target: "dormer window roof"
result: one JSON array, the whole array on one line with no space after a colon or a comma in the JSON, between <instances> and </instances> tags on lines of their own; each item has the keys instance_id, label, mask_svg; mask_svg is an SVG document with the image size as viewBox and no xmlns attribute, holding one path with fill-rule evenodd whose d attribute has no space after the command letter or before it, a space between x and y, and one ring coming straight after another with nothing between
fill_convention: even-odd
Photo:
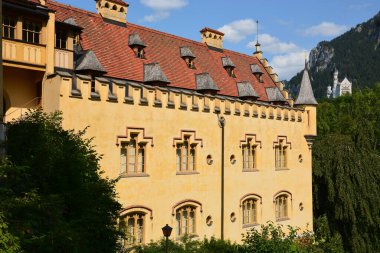
<instances>
[{"instance_id":1,"label":"dormer window roof","mask_svg":"<svg viewBox=\"0 0 380 253\"><path fill-rule=\"evenodd\" d=\"M158 63L153 63L151 64L145 64L144 67L144 82L147 83L166 84L171 83L163 72Z\"/></svg>"},{"instance_id":2,"label":"dormer window roof","mask_svg":"<svg viewBox=\"0 0 380 253\"><path fill-rule=\"evenodd\" d=\"M89 50L85 52L84 52L82 56L78 59L76 69L76 71L81 72L95 72L101 74L107 73L107 72L104 67L103 67L93 51Z\"/></svg>"},{"instance_id":3,"label":"dormer window roof","mask_svg":"<svg viewBox=\"0 0 380 253\"><path fill-rule=\"evenodd\" d=\"M129 43L128 41L129 46L133 49L134 52L136 57L139 58L143 59L145 58L145 54L144 49L146 47L145 43L141 40L140 36L136 33L129 35Z\"/></svg>"},{"instance_id":4,"label":"dormer window roof","mask_svg":"<svg viewBox=\"0 0 380 253\"><path fill-rule=\"evenodd\" d=\"M263 74L263 72L260 67L256 64L252 64L251 66L251 70L253 74Z\"/></svg>"},{"instance_id":5,"label":"dormer window roof","mask_svg":"<svg viewBox=\"0 0 380 253\"><path fill-rule=\"evenodd\" d=\"M252 72L255 76L259 82L263 82L263 78L262 77L264 73L261 69L257 64L252 64L251 66L251 70Z\"/></svg>"},{"instance_id":6,"label":"dormer window roof","mask_svg":"<svg viewBox=\"0 0 380 253\"><path fill-rule=\"evenodd\" d=\"M200 74L196 74L195 76L196 78L197 90L200 91L218 91L220 90L211 77L208 73L204 73Z\"/></svg>"},{"instance_id":7,"label":"dormer window roof","mask_svg":"<svg viewBox=\"0 0 380 253\"><path fill-rule=\"evenodd\" d=\"M232 58L226 57L222 57L222 64L224 68L227 72L230 77L236 78L236 76L234 72L235 66L235 65L231 59Z\"/></svg>"},{"instance_id":8,"label":"dormer window roof","mask_svg":"<svg viewBox=\"0 0 380 253\"><path fill-rule=\"evenodd\" d=\"M196 57L193 53L189 47L181 47L180 49L180 53L182 58L196 58Z\"/></svg>"},{"instance_id":9,"label":"dormer window roof","mask_svg":"<svg viewBox=\"0 0 380 253\"><path fill-rule=\"evenodd\" d=\"M184 59L188 67L192 69L195 69L194 60L196 57L193 53L189 47L181 47L180 50L181 57Z\"/></svg>"},{"instance_id":10,"label":"dormer window roof","mask_svg":"<svg viewBox=\"0 0 380 253\"><path fill-rule=\"evenodd\" d=\"M259 98L258 94L256 92L253 88L251 83L245 81L243 82L239 82L237 83L238 93L239 97L245 99L255 99Z\"/></svg>"},{"instance_id":11,"label":"dormer window roof","mask_svg":"<svg viewBox=\"0 0 380 253\"><path fill-rule=\"evenodd\" d=\"M235 64L232 62L231 58L227 57L222 57L222 63L224 68L229 67L235 68Z\"/></svg>"},{"instance_id":12,"label":"dormer window roof","mask_svg":"<svg viewBox=\"0 0 380 253\"><path fill-rule=\"evenodd\" d=\"M141 40L140 36L136 33L132 33L134 34L129 35L129 41L128 45L131 47L137 46L140 47L144 47L142 48L146 47L145 43Z\"/></svg>"}]
</instances>

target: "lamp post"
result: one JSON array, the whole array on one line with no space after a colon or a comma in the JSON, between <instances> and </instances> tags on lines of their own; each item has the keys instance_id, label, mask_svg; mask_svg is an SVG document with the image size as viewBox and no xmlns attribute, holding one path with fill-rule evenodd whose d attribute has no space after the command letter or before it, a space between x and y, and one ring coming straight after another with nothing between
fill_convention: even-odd
<instances>
[{"instance_id":1,"label":"lamp post","mask_svg":"<svg viewBox=\"0 0 380 253\"><path fill-rule=\"evenodd\" d=\"M217 114L218 118L218 124L219 126L222 130L222 136L221 155L221 240L224 240L224 130L226 123L226 121L224 117L219 114Z\"/></svg>"},{"instance_id":2,"label":"lamp post","mask_svg":"<svg viewBox=\"0 0 380 253\"><path fill-rule=\"evenodd\" d=\"M166 226L162 227L162 230L163 234L166 239L165 247L166 249L166 253L168 253L168 239L170 236L172 231L172 227L170 227L167 223Z\"/></svg>"}]
</instances>

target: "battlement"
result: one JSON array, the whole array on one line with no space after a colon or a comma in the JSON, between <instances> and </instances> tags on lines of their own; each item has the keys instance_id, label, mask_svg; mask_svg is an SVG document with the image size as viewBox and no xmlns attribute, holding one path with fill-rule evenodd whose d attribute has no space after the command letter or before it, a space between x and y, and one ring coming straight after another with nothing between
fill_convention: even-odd
<instances>
[{"instance_id":1,"label":"battlement","mask_svg":"<svg viewBox=\"0 0 380 253\"><path fill-rule=\"evenodd\" d=\"M103 78L95 78L93 81L90 76L77 75L76 77L62 73L50 78L59 90L61 98L89 100L96 101L100 103L112 103L116 106L127 106L132 105L137 106L165 108L169 110L173 110L190 111L202 113L209 113L229 115L237 117L249 117L262 119L286 121L300 122L304 122L305 113L304 109L287 106L274 105L258 101L250 101L242 100L237 98L217 95L206 95L193 91L169 87L152 86L130 81L119 80Z\"/></svg>"}]
</instances>

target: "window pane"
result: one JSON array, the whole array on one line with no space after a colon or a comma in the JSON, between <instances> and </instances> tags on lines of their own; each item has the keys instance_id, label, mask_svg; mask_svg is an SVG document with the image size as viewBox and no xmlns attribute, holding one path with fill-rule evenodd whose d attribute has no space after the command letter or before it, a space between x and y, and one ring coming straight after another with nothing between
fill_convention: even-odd
<instances>
[{"instance_id":1,"label":"window pane","mask_svg":"<svg viewBox=\"0 0 380 253\"><path fill-rule=\"evenodd\" d=\"M195 150L193 147L190 151L190 168L188 168L192 171L194 171L196 169L195 166Z\"/></svg>"},{"instance_id":2,"label":"window pane","mask_svg":"<svg viewBox=\"0 0 380 253\"><path fill-rule=\"evenodd\" d=\"M176 225L177 232L177 236L180 236L182 234L181 231L181 216L180 212L177 212L176 215L176 219L177 227Z\"/></svg>"},{"instance_id":3,"label":"window pane","mask_svg":"<svg viewBox=\"0 0 380 253\"><path fill-rule=\"evenodd\" d=\"M143 173L144 171L144 150L143 148L139 148L138 159L138 171L139 173Z\"/></svg>"},{"instance_id":4,"label":"window pane","mask_svg":"<svg viewBox=\"0 0 380 253\"><path fill-rule=\"evenodd\" d=\"M181 148L179 145L176 150L176 154L177 166L177 171L181 171Z\"/></svg>"},{"instance_id":5,"label":"window pane","mask_svg":"<svg viewBox=\"0 0 380 253\"><path fill-rule=\"evenodd\" d=\"M126 173L126 161L127 163L126 156L127 156L126 152L126 148L124 147L121 148L120 161L120 173Z\"/></svg>"}]
</instances>

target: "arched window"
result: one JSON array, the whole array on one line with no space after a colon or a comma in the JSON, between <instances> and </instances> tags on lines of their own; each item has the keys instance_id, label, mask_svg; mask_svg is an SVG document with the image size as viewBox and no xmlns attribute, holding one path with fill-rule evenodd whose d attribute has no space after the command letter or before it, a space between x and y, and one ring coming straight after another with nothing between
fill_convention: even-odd
<instances>
[{"instance_id":1,"label":"arched window","mask_svg":"<svg viewBox=\"0 0 380 253\"><path fill-rule=\"evenodd\" d=\"M120 230L124 233L124 237L122 241L122 245L125 247L142 244L145 242L145 220L146 214L141 212L131 212L133 213L128 213L120 218L119 226Z\"/></svg>"},{"instance_id":2,"label":"arched window","mask_svg":"<svg viewBox=\"0 0 380 253\"><path fill-rule=\"evenodd\" d=\"M117 6L115 5L113 5L112 10L116 10L115 11L117 10Z\"/></svg>"},{"instance_id":3,"label":"arched window","mask_svg":"<svg viewBox=\"0 0 380 253\"><path fill-rule=\"evenodd\" d=\"M284 193L282 193L276 197L275 200L275 211L276 221L280 221L289 219L289 210L291 201L290 196L291 195Z\"/></svg>"},{"instance_id":4,"label":"arched window","mask_svg":"<svg viewBox=\"0 0 380 253\"><path fill-rule=\"evenodd\" d=\"M125 10L122 6L119 11L123 13L125 12Z\"/></svg>"},{"instance_id":5,"label":"arched window","mask_svg":"<svg viewBox=\"0 0 380 253\"><path fill-rule=\"evenodd\" d=\"M176 236L181 237L179 236L191 235L196 233L196 206L187 205L177 209L175 214L176 220Z\"/></svg>"},{"instance_id":6,"label":"arched window","mask_svg":"<svg viewBox=\"0 0 380 253\"><path fill-rule=\"evenodd\" d=\"M242 221L243 226L245 226L254 225L258 223L258 200L254 198L251 198L247 199L242 202L242 206L243 222Z\"/></svg>"},{"instance_id":7,"label":"arched window","mask_svg":"<svg viewBox=\"0 0 380 253\"><path fill-rule=\"evenodd\" d=\"M104 8L110 8L110 6L108 2L106 2L104 6L106 7Z\"/></svg>"}]
</instances>

